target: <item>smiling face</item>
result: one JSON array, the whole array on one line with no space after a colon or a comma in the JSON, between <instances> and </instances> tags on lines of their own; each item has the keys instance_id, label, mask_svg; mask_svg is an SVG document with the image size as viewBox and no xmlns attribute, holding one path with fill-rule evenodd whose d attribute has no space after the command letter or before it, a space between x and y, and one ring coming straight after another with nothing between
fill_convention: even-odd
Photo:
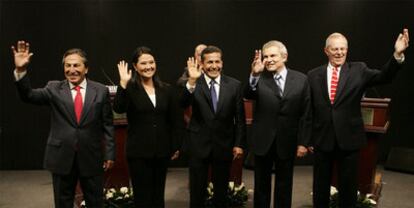
<instances>
[{"instance_id":1,"label":"smiling face","mask_svg":"<svg viewBox=\"0 0 414 208\"><path fill-rule=\"evenodd\" d=\"M333 67L338 67L344 64L346 60L348 48L348 43L345 37L344 36L337 33L333 33L335 34L330 35L327 40L326 42L325 53L327 56L331 65L335 66Z\"/></svg>"},{"instance_id":2,"label":"smiling face","mask_svg":"<svg viewBox=\"0 0 414 208\"><path fill-rule=\"evenodd\" d=\"M263 51L263 62L265 66L266 70L270 71L271 72L275 72L279 71L285 67L285 63L287 60L287 54L282 53L278 46L271 46L270 47L264 48Z\"/></svg>"},{"instance_id":3,"label":"smiling face","mask_svg":"<svg viewBox=\"0 0 414 208\"><path fill-rule=\"evenodd\" d=\"M214 53L209 53L203 54L203 59L201 65L204 72L207 76L213 79L217 78L221 73L222 68L223 66L223 62L221 58L221 53L217 52L212 52Z\"/></svg>"},{"instance_id":4,"label":"smiling face","mask_svg":"<svg viewBox=\"0 0 414 208\"><path fill-rule=\"evenodd\" d=\"M154 58L152 55L144 53L138 59L137 63L134 64L134 67L137 72L140 76L141 78L145 79L149 79L153 77L156 71L156 63Z\"/></svg>"},{"instance_id":5,"label":"smiling face","mask_svg":"<svg viewBox=\"0 0 414 208\"><path fill-rule=\"evenodd\" d=\"M63 62L64 68L64 73L67 80L74 85L78 85L84 80L86 75L88 71L88 69L85 65L85 59L78 54L74 53L74 54L67 55L64 59L64 64Z\"/></svg>"}]
</instances>

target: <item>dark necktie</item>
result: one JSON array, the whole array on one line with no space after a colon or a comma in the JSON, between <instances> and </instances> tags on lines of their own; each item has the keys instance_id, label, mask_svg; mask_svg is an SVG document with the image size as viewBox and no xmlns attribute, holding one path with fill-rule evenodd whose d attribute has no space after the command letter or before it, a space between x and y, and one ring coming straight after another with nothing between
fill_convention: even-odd
<instances>
[{"instance_id":1,"label":"dark necktie","mask_svg":"<svg viewBox=\"0 0 414 208\"><path fill-rule=\"evenodd\" d=\"M214 85L216 83L214 79L213 78L210 82L210 90L212 101L214 112L216 112L217 108L217 95Z\"/></svg>"},{"instance_id":2,"label":"dark necktie","mask_svg":"<svg viewBox=\"0 0 414 208\"><path fill-rule=\"evenodd\" d=\"M338 84L338 70L335 66L332 70L332 74L330 86L331 87L330 90L330 98L331 104L333 104L335 99L337 86Z\"/></svg>"},{"instance_id":3,"label":"dark necktie","mask_svg":"<svg viewBox=\"0 0 414 208\"><path fill-rule=\"evenodd\" d=\"M79 86L75 86L74 88L77 92L74 101L74 108L76 116L77 121L79 124L80 120L83 107L82 96L80 89L82 88Z\"/></svg>"}]
</instances>

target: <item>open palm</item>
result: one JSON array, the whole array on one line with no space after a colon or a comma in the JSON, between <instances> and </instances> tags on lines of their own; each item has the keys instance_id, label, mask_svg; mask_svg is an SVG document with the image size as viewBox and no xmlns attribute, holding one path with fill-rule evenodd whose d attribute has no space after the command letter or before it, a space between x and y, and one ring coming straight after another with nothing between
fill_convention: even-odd
<instances>
[{"instance_id":1,"label":"open palm","mask_svg":"<svg viewBox=\"0 0 414 208\"><path fill-rule=\"evenodd\" d=\"M17 70L22 71L26 70L26 66L29 64L31 56L34 54L32 53L30 53L30 45L28 42L22 41L18 41L16 47L15 46L11 46L12 52L13 50L15 66Z\"/></svg>"},{"instance_id":2,"label":"open palm","mask_svg":"<svg viewBox=\"0 0 414 208\"><path fill-rule=\"evenodd\" d=\"M198 67L198 64L196 59L193 58L195 57L190 57L187 61L187 65L189 77L191 79L198 79L201 75L202 73L200 67Z\"/></svg>"},{"instance_id":3,"label":"open palm","mask_svg":"<svg viewBox=\"0 0 414 208\"><path fill-rule=\"evenodd\" d=\"M118 70L120 78L120 83L121 87L126 88L127 83L128 83L131 78L132 75L131 70L128 70L128 63L123 60L119 62L117 66L118 66Z\"/></svg>"}]
</instances>

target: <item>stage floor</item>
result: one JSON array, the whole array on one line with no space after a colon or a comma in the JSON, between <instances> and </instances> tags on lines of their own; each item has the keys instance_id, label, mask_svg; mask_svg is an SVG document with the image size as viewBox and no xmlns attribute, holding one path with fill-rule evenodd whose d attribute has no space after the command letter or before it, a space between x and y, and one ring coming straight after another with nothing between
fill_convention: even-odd
<instances>
[{"instance_id":1,"label":"stage floor","mask_svg":"<svg viewBox=\"0 0 414 208\"><path fill-rule=\"evenodd\" d=\"M46 208L53 207L53 193L50 173L43 170L35 171L31 170L29 171L0 171L0 208ZM414 201L414 175L391 171L384 170L380 167L379 170L383 176L383 183L382 196L379 203L381 208L406 208L413 207ZM188 207L188 201L189 197L188 188L188 172L187 168L172 168L168 171L166 190L166 208L181 208ZM293 194L293 208L310 208L311 206L312 166L296 166L295 170ZM253 171L249 170L243 170L243 181L248 189L250 189L249 194L248 208L252 207L253 191Z\"/></svg>"}]
</instances>

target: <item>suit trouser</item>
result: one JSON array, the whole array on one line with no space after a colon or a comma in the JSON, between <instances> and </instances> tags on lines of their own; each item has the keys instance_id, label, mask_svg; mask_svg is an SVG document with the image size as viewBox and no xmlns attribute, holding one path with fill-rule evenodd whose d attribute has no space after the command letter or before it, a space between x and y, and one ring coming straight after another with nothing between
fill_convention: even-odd
<instances>
[{"instance_id":1,"label":"suit trouser","mask_svg":"<svg viewBox=\"0 0 414 208\"><path fill-rule=\"evenodd\" d=\"M329 152L320 151L316 149L315 152L313 190L313 202L315 208L324 208L329 207L330 195L330 189L332 177L333 165L336 160L337 163L338 183L338 202L340 208L352 208L356 207L357 195L357 173L359 150L353 151L347 151L341 150L336 146L333 151Z\"/></svg>"},{"instance_id":2,"label":"suit trouser","mask_svg":"<svg viewBox=\"0 0 414 208\"><path fill-rule=\"evenodd\" d=\"M211 164L211 180L213 184L214 188L213 202L213 206L219 208L223 208L228 207L227 194L228 183L230 172L231 161L218 160L211 157L202 159L190 157L189 160L190 191L190 208L196 208L205 207L205 201L207 196L208 176L208 170Z\"/></svg>"},{"instance_id":3,"label":"suit trouser","mask_svg":"<svg viewBox=\"0 0 414 208\"><path fill-rule=\"evenodd\" d=\"M163 208L165 205L165 188L167 169L169 161L169 158L165 157L159 158L128 158L128 164L134 195L134 203L135 207L139 207L146 208L150 207L153 208Z\"/></svg>"},{"instance_id":4,"label":"suit trouser","mask_svg":"<svg viewBox=\"0 0 414 208\"><path fill-rule=\"evenodd\" d=\"M85 201L87 207L95 208L99 208L103 207L103 173L98 175L85 177L80 175L78 164L78 159L76 155L70 173L66 175L56 174L52 173L55 207L58 208L74 208L74 201L75 191L78 180L79 180Z\"/></svg>"},{"instance_id":5,"label":"suit trouser","mask_svg":"<svg viewBox=\"0 0 414 208\"><path fill-rule=\"evenodd\" d=\"M273 166L275 165L275 181L273 198L274 200L273 207L278 208L290 208L292 199L293 172L294 162L294 157L286 159L281 159L278 155L276 151L276 142L273 142L272 146L267 154L263 156L255 155L254 178L254 207L259 208L269 208L271 201L271 187Z\"/></svg>"}]
</instances>

